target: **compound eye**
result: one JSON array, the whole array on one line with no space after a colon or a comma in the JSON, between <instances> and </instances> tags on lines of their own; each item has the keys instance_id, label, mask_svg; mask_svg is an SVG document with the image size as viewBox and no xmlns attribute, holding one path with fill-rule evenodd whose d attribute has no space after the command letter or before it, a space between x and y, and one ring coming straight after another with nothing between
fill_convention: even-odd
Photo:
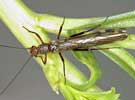
<instances>
[{"instance_id":1,"label":"compound eye","mask_svg":"<svg viewBox=\"0 0 135 100\"><path fill-rule=\"evenodd\" d=\"M32 46L30 50L30 52L31 56L35 56L35 58L38 54L38 48L36 46Z\"/></svg>"}]
</instances>

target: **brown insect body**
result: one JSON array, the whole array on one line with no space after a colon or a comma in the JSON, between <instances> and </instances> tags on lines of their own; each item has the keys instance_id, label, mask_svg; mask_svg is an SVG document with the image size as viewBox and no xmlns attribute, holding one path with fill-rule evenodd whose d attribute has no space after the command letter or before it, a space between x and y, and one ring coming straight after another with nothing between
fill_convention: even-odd
<instances>
[{"instance_id":1,"label":"brown insect body","mask_svg":"<svg viewBox=\"0 0 135 100\"><path fill-rule=\"evenodd\" d=\"M39 47L32 46L31 50L30 48L30 53L31 55L36 57L39 54L45 54L49 52L61 52L69 50L82 49L89 49L96 46L110 43L117 41L123 40L127 38L128 35L127 34L125 29L119 29L118 31L114 30L115 32L110 32L110 30L105 30L105 32L99 32L101 31L91 34L83 35L76 37L69 38L61 40L56 40L49 43L45 43L38 46ZM115 33L116 31L118 33Z\"/></svg>"}]
</instances>

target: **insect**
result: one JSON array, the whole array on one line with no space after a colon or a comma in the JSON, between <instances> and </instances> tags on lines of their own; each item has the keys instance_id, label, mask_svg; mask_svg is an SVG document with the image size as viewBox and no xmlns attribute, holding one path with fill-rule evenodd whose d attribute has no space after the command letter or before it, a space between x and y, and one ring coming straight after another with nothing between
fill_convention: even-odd
<instances>
[{"instance_id":1,"label":"insect","mask_svg":"<svg viewBox=\"0 0 135 100\"><path fill-rule=\"evenodd\" d=\"M66 82L66 77L65 66L64 59L62 53L64 51L70 50L77 51L82 51L97 50L110 49L108 48L96 48L96 46L104 44L112 43L113 42L126 39L128 35L127 35L126 31L127 33L126 29L109 29L96 31L91 34L84 34L90 31L92 31L96 29L96 28L101 26L101 24L100 24L93 28L79 33L71 36L69 38L61 39L60 38L60 37L65 20L65 18L63 18L63 21L60 27L57 37L57 39L48 43L45 43L42 39L39 34L28 29L24 26L22 27L25 29L29 32L36 35L39 40L40 40L41 44L37 46L33 46L26 49L29 49L29 52L31 56L29 58L21 68L15 75L4 89L0 93L0 95L4 93L7 89L13 82L22 71L23 70L25 66L29 61L32 57L39 57L45 65L47 61L47 53L49 52L58 53L60 57L63 64L63 74L65 78L65 84ZM25 48L21 48L9 46L0 45L0 46L14 48L20 49L24 49ZM102 23L106 22L107 18L106 18L104 22ZM44 56L39 56L41 54Z\"/></svg>"}]
</instances>

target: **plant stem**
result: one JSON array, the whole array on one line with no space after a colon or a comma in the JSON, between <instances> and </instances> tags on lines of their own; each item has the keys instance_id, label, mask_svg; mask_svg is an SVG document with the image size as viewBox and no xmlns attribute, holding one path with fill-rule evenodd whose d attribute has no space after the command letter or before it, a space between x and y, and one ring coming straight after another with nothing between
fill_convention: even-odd
<instances>
[{"instance_id":1,"label":"plant stem","mask_svg":"<svg viewBox=\"0 0 135 100\"><path fill-rule=\"evenodd\" d=\"M77 98L79 93L86 96L85 92L90 91L102 91L97 87L95 85L96 81L100 78L101 74L101 71L92 52L73 52L74 56L87 66L91 72L91 76L89 80L87 81L86 77L70 62L65 58L66 72L66 76L67 84L64 84L64 80L62 67L62 63L57 53L53 54L49 53L48 56L48 60L46 65L43 64L40 59L36 59L42 67L43 70L49 82L52 87L56 92L59 90L61 91L67 100L69 100ZM45 14L38 14L33 12L20 0L0 0L0 16L1 20L5 23L12 32L17 39L21 42L24 47L30 47L34 45L36 45L36 46L40 44L33 34L31 34L24 29L23 26L27 27L29 30L37 32L42 38L45 42L49 42L50 41L48 37L46 32L51 32L57 34L59 30L61 24L63 20L63 17L59 17L51 15ZM101 17L103 18L84 18L78 19L74 18L66 18L62 32L62 35L69 36L78 32L81 32L86 28L94 27L98 25L103 23L105 21L106 17ZM135 25L135 11L134 11L123 14L109 17L108 16L108 20L102 25L98 28L123 28L134 27ZM103 53L107 55L110 58L114 60L116 58L117 62L116 60L115 62L126 67L123 68L129 73L132 72L131 76L135 78L134 69L130 68L131 64L134 60L128 53L124 53L126 51L120 50L119 51L119 52L123 52L123 57L128 57L129 60L130 58L130 63L126 66L126 61L122 62L124 58L119 58L119 62L116 57L115 52L110 50L111 51L104 51ZM103 93L103 97L107 97L109 95L105 96L107 94L115 96L115 99L110 99L113 100L117 100L118 96L119 95L115 95L115 92L113 88L112 90L106 93ZM73 97L76 92L76 97L71 98L72 95ZM103 99L106 100L110 100L108 99ZM72 86L73 90L70 86ZM93 97L91 98L95 98L97 97ZM97 93L100 94L101 96L101 93ZM84 97L83 95L81 98ZM70 91L71 93L68 92Z\"/></svg>"},{"instance_id":2,"label":"plant stem","mask_svg":"<svg viewBox=\"0 0 135 100\"><path fill-rule=\"evenodd\" d=\"M63 18L58 17L45 14L37 14L33 12L22 3L21 0L4 0L6 1L0 0L0 16L1 20L5 23L15 36L22 44L25 47L30 47L33 45L39 45L39 41L33 36L34 35L29 33L21 26L24 26L33 31L37 30L36 32L40 33L40 35L45 42L49 41L49 39L45 31L56 32L57 32L61 23L63 19ZM45 74L53 89L56 90L57 90L58 86L57 87L60 78L58 77L62 74L63 77L62 66L62 64L60 60L58 55L56 54L48 54L48 58L47 65L43 65L42 62L38 59L36 59L42 67ZM70 83L72 84L72 82L77 84L81 84L86 81L86 79L84 75L77 69L75 68L73 64L71 64L66 58L65 60L66 66L66 70L67 80L70 79ZM69 22L63 27L65 27L64 30L66 34L66 26L68 29L69 25L71 28L71 22ZM82 21L83 22L82 20L78 20L78 23ZM69 19L73 21L77 19ZM53 57L54 58L58 58L54 61ZM98 88L93 87L93 88L97 89ZM45 30L43 29L47 29Z\"/></svg>"}]
</instances>

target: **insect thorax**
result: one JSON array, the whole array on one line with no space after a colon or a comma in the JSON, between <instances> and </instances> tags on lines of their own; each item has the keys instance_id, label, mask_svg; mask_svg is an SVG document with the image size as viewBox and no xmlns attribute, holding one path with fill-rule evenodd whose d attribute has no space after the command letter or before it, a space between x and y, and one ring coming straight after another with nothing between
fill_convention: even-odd
<instances>
[{"instance_id":1,"label":"insect thorax","mask_svg":"<svg viewBox=\"0 0 135 100\"><path fill-rule=\"evenodd\" d=\"M48 52L49 52L48 44L42 44L39 46L40 50L39 52L42 54L44 54Z\"/></svg>"}]
</instances>

